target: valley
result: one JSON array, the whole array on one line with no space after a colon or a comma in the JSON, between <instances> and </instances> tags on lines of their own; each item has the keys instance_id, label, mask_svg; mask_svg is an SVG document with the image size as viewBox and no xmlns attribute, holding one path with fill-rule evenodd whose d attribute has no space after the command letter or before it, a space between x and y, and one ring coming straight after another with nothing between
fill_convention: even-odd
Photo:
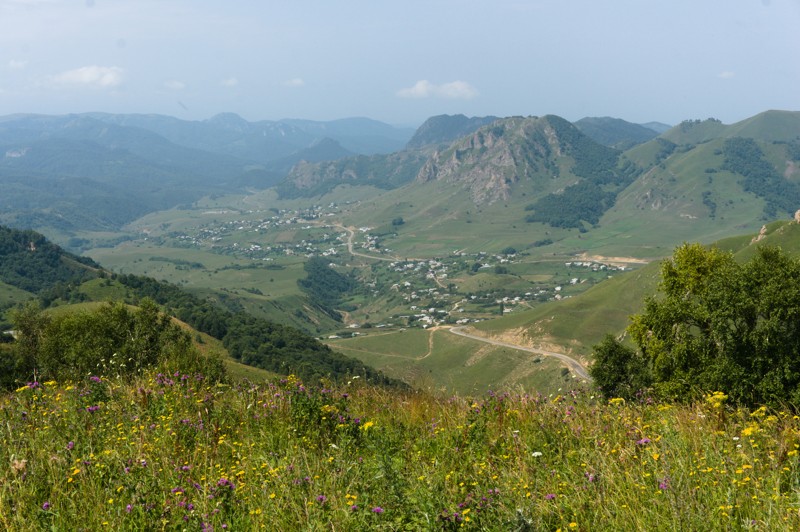
<instances>
[{"instance_id":1,"label":"valley","mask_svg":"<svg viewBox=\"0 0 800 532\"><path fill-rule=\"evenodd\" d=\"M436 116L421 126L402 151L356 155L330 152L334 160L304 160L285 167L286 177L274 187L264 188L240 181L164 210L155 210L117 226L58 227L47 233L117 273L142 275L179 285L192 294L233 311L301 329L342 352L416 386L445 392L474 393L496 386L553 391L574 379L585 380L593 346L608 332L619 334L657 283L658 263L683 241L715 242L728 237L756 233L767 220L788 218L800 198L795 180L800 134L800 114L767 112L730 127L714 120L688 121L660 133L602 118L573 125L556 116L476 120ZM114 124L116 136L127 134L126 126L149 127L176 142L190 134L183 123L182 136L155 119L90 116L67 128L54 121L59 136L76 129L85 137L94 135L95 120ZM203 126L232 141L231 117L220 117ZM293 124L298 142L314 143L309 124ZM781 184L780 197L755 182L760 179ZM213 148L207 139L186 144L193 150ZM533 356L510 346L568 357ZM274 125L240 126L250 133ZM20 297L12 291L4 291L9 304ZM466 326L473 336L455 336ZM243 155L228 149L226 157ZM263 169L273 163L261 157Z\"/></svg>"}]
</instances>

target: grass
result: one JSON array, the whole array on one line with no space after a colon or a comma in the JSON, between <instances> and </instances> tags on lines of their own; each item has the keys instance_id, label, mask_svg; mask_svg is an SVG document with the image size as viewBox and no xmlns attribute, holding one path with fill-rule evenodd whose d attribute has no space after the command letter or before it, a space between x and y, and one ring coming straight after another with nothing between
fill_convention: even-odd
<instances>
[{"instance_id":1,"label":"grass","mask_svg":"<svg viewBox=\"0 0 800 532\"><path fill-rule=\"evenodd\" d=\"M31 293L2 282L0 282L0 308L13 306L28 300L35 296Z\"/></svg>"},{"instance_id":2,"label":"grass","mask_svg":"<svg viewBox=\"0 0 800 532\"><path fill-rule=\"evenodd\" d=\"M332 348L346 355L359 359L390 376L402 379L416 388L444 394L469 394L482 393L488 390L517 391L521 389L548 393L561 387L573 385L571 376L562 374L561 366L553 360L517 350L494 346L452 334L446 329L429 330L417 329L408 329L346 339L327 341Z\"/></svg>"},{"instance_id":3,"label":"grass","mask_svg":"<svg viewBox=\"0 0 800 532\"><path fill-rule=\"evenodd\" d=\"M356 381L337 387L304 386L295 379L234 386L213 386L193 377L145 374L130 382L94 379L71 383L33 383L0 397L0 421L6 434L0 450L0 524L7 530L91 529L374 530L787 530L799 528L800 418L788 413L728 408L721 393L695 405L604 402L581 390L555 396L494 394L440 399L422 393L402 394L371 388Z\"/></svg>"}]
</instances>

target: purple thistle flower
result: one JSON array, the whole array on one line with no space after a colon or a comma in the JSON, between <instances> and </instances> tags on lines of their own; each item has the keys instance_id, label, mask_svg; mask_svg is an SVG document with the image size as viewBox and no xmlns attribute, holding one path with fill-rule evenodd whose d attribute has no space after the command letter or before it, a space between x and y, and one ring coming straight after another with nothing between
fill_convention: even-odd
<instances>
[{"instance_id":1,"label":"purple thistle flower","mask_svg":"<svg viewBox=\"0 0 800 532\"><path fill-rule=\"evenodd\" d=\"M131 512L133 507L132 506L131 504L128 504L125 509L127 513L129 513Z\"/></svg>"},{"instance_id":2,"label":"purple thistle flower","mask_svg":"<svg viewBox=\"0 0 800 532\"><path fill-rule=\"evenodd\" d=\"M377 514L381 514L385 511L384 510L382 507L378 506L371 509L372 512Z\"/></svg>"},{"instance_id":3,"label":"purple thistle flower","mask_svg":"<svg viewBox=\"0 0 800 532\"><path fill-rule=\"evenodd\" d=\"M552 500L556 498L556 495L551 493L547 494L545 496L546 501L547 500Z\"/></svg>"},{"instance_id":4,"label":"purple thistle flower","mask_svg":"<svg viewBox=\"0 0 800 532\"><path fill-rule=\"evenodd\" d=\"M67 450L72 450L74 447L74 441L69 441L66 447Z\"/></svg>"},{"instance_id":5,"label":"purple thistle flower","mask_svg":"<svg viewBox=\"0 0 800 532\"><path fill-rule=\"evenodd\" d=\"M42 509L46 511L50 509L51 507L51 503L50 505L49 501L45 501L42 506Z\"/></svg>"},{"instance_id":6,"label":"purple thistle flower","mask_svg":"<svg viewBox=\"0 0 800 532\"><path fill-rule=\"evenodd\" d=\"M315 500L321 504L323 504L327 501L327 497L324 495L318 495Z\"/></svg>"},{"instance_id":7,"label":"purple thistle flower","mask_svg":"<svg viewBox=\"0 0 800 532\"><path fill-rule=\"evenodd\" d=\"M645 445L651 443L651 439L645 437L635 442L638 445Z\"/></svg>"},{"instance_id":8,"label":"purple thistle flower","mask_svg":"<svg viewBox=\"0 0 800 532\"><path fill-rule=\"evenodd\" d=\"M101 378L97 376L92 376L91 375L90 380L94 382L99 383L101 382Z\"/></svg>"}]
</instances>

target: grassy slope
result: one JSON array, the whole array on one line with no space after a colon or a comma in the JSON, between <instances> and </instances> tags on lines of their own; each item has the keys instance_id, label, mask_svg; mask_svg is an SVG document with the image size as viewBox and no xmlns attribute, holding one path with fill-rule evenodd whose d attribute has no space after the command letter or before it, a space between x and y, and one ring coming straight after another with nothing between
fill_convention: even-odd
<instances>
[{"instance_id":1,"label":"grassy slope","mask_svg":"<svg viewBox=\"0 0 800 532\"><path fill-rule=\"evenodd\" d=\"M204 354L221 356L231 379L236 382L244 380L259 382L275 378L277 374L261 369L245 365L232 358L219 340L198 331L180 320L172 319L192 337L195 346ZM60 305L46 310L46 312L56 315L77 312L90 312L97 309L106 303L102 302L118 300L125 296L124 288L116 283L104 285L102 279L97 279L86 283L82 287L83 293L92 293L97 297L97 301Z\"/></svg>"},{"instance_id":2,"label":"grassy slope","mask_svg":"<svg viewBox=\"0 0 800 532\"><path fill-rule=\"evenodd\" d=\"M275 322L302 328L314 333L336 327L336 322L313 311L297 287L297 280L306 276L302 258L287 258L280 261L281 269L267 269L263 267L236 269L231 268L254 266L253 261L196 249L168 247L138 242L126 242L114 248L98 248L88 254L108 268L119 273L130 273L147 276L177 284L197 295L215 297L220 290L236 296L248 312ZM174 261L185 261L202 264L202 268L183 268L174 263L161 260L149 260L153 257L162 257ZM299 308L304 310L308 320L295 316L292 311ZM259 290L261 294L248 292L248 290Z\"/></svg>"},{"instance_id":3,"label":"grassy slope","mask_svg":"<svg viewBox=\"0 0 800 532\"><path fill-rule=\"evenodd\" d=\"M619 334L627 326L629 316L639 310L645 296L654 293L658 281L659 263L652 263L639 269L603 282L572 298L542 304L531 310L519 312L505 317L476 324L477 328L492 335L512 334L516 340L526 344L545 348L550 347L578 358L587 358L591 353L591 346L597 343L607 333Z\"/></svg>"},{"instance_id":4,"label":"grassy slope","mask_svg":"<svg viewBox=\"0 0 800 532\"><path fill-rule=\"evenodd\" d=\"M9 305L16 305L35 296L29 292L20 289L2 282L0 282L0 308Z\"/></svg>"},{"instance_id":5,"label":"grassy slope","mask_svg":"<svg viewBox=\"0 0 800 532\"><path fill-rule=\"evenodd\" d=\"M674 247L684 241L697 241L708 243L730 236L758 230L762 222L763 200L741 190L738 177L727 172L705 173L706 168L717 168L723 163L722 156L716 153L722 146L722 140L706 143L686 152L677 152L666 159L664 168L656 166L621 193L614 207L602 217L600 227L578 241L566 240L563 245L583 246L605 254L657 258L669 255ZM707 193L716 206L713 219L709 206L703 203L703 193Z\"/></svg>"},{"instance_id":6,"label":"grassy slope","mask_svg":"<svg viewBox=\"0 0 800 532\"><path fill-rule=\"evenodd\" d=\"M360 359L390 376L400 378L417 388L436 393L453 394L469 394L482 393L489 389L510 391L520 389L549 393L562 386L570 385L571 378L561 374L560 366L551 360L520 351L494 346L457 336L444 329L433 330L410 329L408 330L377 333L351 339L332 340L328 342L331 347L343 353Z\"/></svg>"},{"instance_id":7,"label":"grassy slope","mask_svg":"<svg viewBox=\"0 0 800 532\"><path fill-rule=\"evenodd\" d=\"M572 298L561 301L545 303L531 310L477 324L477 328L493 335L514 334L516 338L532 345L547 346L556 346L556 350L583 357L591 356L591 346L599 342L606 333L621 334L629 322L628 317L640 311L645 297L656 293L660 274L660 260L635 271L624 274L599 284ZM754 255L759 245L776 245L793 256L800 256L800 224L787 222L773 222L767 226L767 233L761 241L753 242L754 234L742 235L722 240L715 244L719 248L734 253L737 260L744 262Z\"/></svg>"}]
</instances>

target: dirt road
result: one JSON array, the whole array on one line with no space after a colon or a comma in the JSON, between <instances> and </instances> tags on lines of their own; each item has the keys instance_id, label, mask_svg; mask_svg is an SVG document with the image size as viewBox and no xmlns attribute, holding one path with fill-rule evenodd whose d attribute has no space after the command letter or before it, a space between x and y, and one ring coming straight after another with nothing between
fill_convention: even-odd
<instances>
[{"instance_id":1,"label":"dirt road","mask_svg":"<svg viewBox=\"0 0 800 532\"><path fill-rule=\"evenodd\" d=\"M585 367L576 360L564 354L548 351L536 348L515 345L483 337L470 334L465 332L463 327L451 327L450 332L460 336L498 346L525 351L544 356L556 358L563 362L571 371L581 379L591 382L591 378Z\"/></svg>"}]
</instances>

